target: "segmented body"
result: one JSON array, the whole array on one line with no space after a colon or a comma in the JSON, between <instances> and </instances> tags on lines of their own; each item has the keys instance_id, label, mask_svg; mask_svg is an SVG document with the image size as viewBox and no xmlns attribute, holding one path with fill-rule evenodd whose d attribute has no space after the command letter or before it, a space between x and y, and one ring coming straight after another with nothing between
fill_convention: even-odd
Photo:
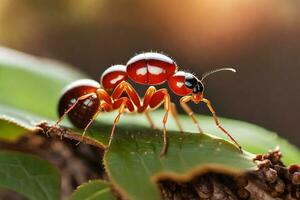
<instances>
[{"instance_id":1,"label":"segmented body","mask_svg":"<svg viewBox=\"0 0 300 200\"><path fill-rule=\"evenodd\" d=\"M176 64L172 59L165 55L157 53L149 52L147 53L143 53L135 56L128 61L126 66L126 71L128 75L129 78L135 82L140 84L151 85L158 85L163 83L168 80L168 78L174 74L177 69L177 65Z\"/></svg>"},{"instance_id":2,"label":"segmented body","mask_svg":"<svg viewBox=\"0 0 300 200\"><path fill-rule=\"evenodd\" d=\"M178 68L175 62L170 58L165 55L157 53L151 52L136 55L127 62L126 66L122 65L115 65L105 70L101 77L100 83L105 89L109 91L115 89L116 86L123 81L127 81L128 78L137 83L150 86L162 84L167 81L170 88L174 93L180 96L191 94L192 90L185 87L185 76L194 76L189 73L182 71L177 71Z\"/></svg>"},{"instance_id":3,"label":"segmented body","mask_svg":"<svg viewBox=\"0 0 300 200\"><path fill-rule=\"evenodd\" d=\"M182 71L177 71L177 66L175 62L167 56L157 53L149 52L136 55L128 61L126 65L114 65L105 70L101 77L100 84L92 80L81 80L71 83L64 91L59 102L59 111L60 119L57 124L67 115L72 123L77 127L85 129L83 135L91 123L97 116L100 112L104 111L109 112L113 110L118 110L118 114L115 119L108 146L110 145L115 131L115 127L123 113L126 109L131 112L145 113L152 127L155 126L147 112L150 108L154 109L164 103L165 114L163 119L164 139L164 144L161 155L165 154L167 146L166 139L166 125L169 112L171 112L180 131L183 131L177 118L175 105L171 101L168 90L164 88L157 90L154 86L167 82L171 91L182 97L180 101L181 106L197 126L200 134L202 131L193 112L187 103L191 101L197 104L203 101L207 106L213 115L215 121L218 128L228 135L233 142L240 148L238 144L226 130L220 126L214 111L209 100L203 98L203 93L204 89L202 81L198 79L192 74ZM149 86L142 100L132 85L128 82L128 78L135 83ZM226 68L218 70L229 70L233 72L233 69ZM211 73L219 71L217 70Z\"/></svg>"}]
</instances>

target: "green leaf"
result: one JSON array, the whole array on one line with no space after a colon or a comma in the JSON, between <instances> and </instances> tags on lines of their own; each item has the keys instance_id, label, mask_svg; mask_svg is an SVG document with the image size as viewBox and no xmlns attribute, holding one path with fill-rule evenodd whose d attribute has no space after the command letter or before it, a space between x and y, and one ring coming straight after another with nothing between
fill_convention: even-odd
<instances>
[{"instance_id":1,"label":"green leaf","mask_svg":"<svg viewBox=\"0 0 300 200\"><path fill-rule=\"evenodd\" d=\"M236 146L222 139L216 138L203 134L194 134L182 133L168 131L168 143L169 145L167 154L162 159L158 158L163 145L161 132L156 133L151 130L146 128L142 129L126 128L123 127L116 132L113 143L104 157L104 163L106 170L109 175L110 179L116 188L127 198L133 200L146 199L153 200L160 199L160 193L154 181L164 178L169 178L180 181L187 181L198 175L208 172L217 172L233 174L238 174L255 167L253 160L252 162L253 155L248 153L241 153ZM107 136L103 135L99 137L99 141L106 141ZM107 129L103 129L103 132L107 132ZM101 130L101 127L96 128Z\"/></svg>"},{"instance_id":2,"label":"green leaf","mask_svg":"<svg viewBox=\"0 0 300 200\"><path fill-rule=\"evenodd\" d=\"M3 121L0 120L0 139L12 142L16 140L26 132L26 130L24 128L17 125L13 125L9 122Z\"/></svg>"},{"instance_id":3,"label":"green leaf","mask_svg":"<svg viewBox=\"0 0 300 200\"><path fill-rule=\"evenodd\" d=\"M52 119L56 119L57 113L56 102L59 97L61 89L67 84L72 81L84 76L67 65L50 60L38 58L25 54L5 48L0 48L0 92L1 90L0 101L1 104L21 109L30 113L34 113Z\"/></svg>"},{"instance_id":4,"label":"green leaf","mask_svg":"<svg viewBox=\"0 0 300 200\"><path fill-rule=\"evenodd\" d=\"M59 199L60 177L59 173L56 168L55 168L48 163L34 156L32 156L14 152L0 151L0 186L13 190L23 195L31 200L55 200Z\"/></svg>"},{"instance_id":5,"label":"green leaf","mask_svg":"<svg viewBox=\"0 0 300 200\"><path fill-rule=\"evenodd\" d=\"M9 49L0 47L0 89L1 93L0 98L0 117L1 121L0 132L0 138L6 140L13 141L26 132L25 129L32 131L35 130L35 126L38 122L46 120L49 121L57 118L57 110L56 105L62 88L69 83L84 76L77 71L69 67L68 65L50 60L35 57Z\"/></svg>"},{"instance_id":6,"label":"green leaf","mask_svg":"<svg viewBox=\"0 0 300 200\"><path fill-rule=\"evenodd\" d=\"M231 134L241 145L244 149L252 153L258 154L265 153L269 150L279 147L283 154L283 161L288 165L298 163L300 163L300 152L298 148L290 143L284 139L277 136L277 134L266 129L255 125L250 123L219 117L220 122ZM133 115L127 115L122 117L118 126L119 127L129 128L132 127L138 127L142 130L149 127L149 125L145 117L139 114ZM205 132L228 140L227 136L222 132L215 126L213 118L209 116L198 115L201 126ZM196 133L197 129L188 116L184 115L180 115L179 117L185 131L187 132ZM100 114L98 121L101 124L111 125L116 114L117 113L106 113L104 114ZM150 113L155 124L161 129L164 112L160 111L155 111ZM171 117L167 124L167 130L172 131L177 131L177 129L174 121ZM95 134L99 136L99 133Z\"/></svg>"},{"instance_id":7,"label":"green leaf","mask_svg":"<svg viewBox=\"0 0 300 200\"><path fill-rule=\"evenodd\" d=\"M71 194L70 200L115 200L116 198L112 195L110 187L110 184L100 180L93 180L78 187L72 195Z\"/></svg>"},{"instance_id":8,"label":"green leaf","mask_svg":"<svg viewBox=\"0 0 300 200\"><path fill-rule=\"evenodd\" d=\"M161 159L159 157L162 146L162 133L145 127L131 126L127 124L118 127L114 137L113 142L108 151L105 152L104 159L104 165L112 183L117 190L123 195L125 199L153 199L151 200L160 199L160 193L154 182L166 177L181 181L187 181L198 175L208 172L216 172L232 174L241 174L247 170L254 169L256 165L253 161L254 155L246 152L241 153L238 148L231 143L221 139L203 134L181 133L168 131L168 143L169 145L167 154ZM106 144L110 133L111 125L97 124L88 133L91 138L102 144ZM72 132L76 134L80 137L79 133Z\"/></svg>"},{"instance_id":9,"label":"green leaf","mask_svg":"<svg viewBox=\"0 0 300 200\"><path fill-rule=\"evenodd\" d=\"M16 140L25 133L38 131L39 129L35 125L48 118L32 114L25 111L7 106L4 106L0 104L0 139L1 139L12 142Z\"/></svg>"},{"instance_id":10,"label":"green leaf","mask_svg":"<svg viewBox=\"0 0 300 200\"><path fill-rule=\"evenodd\" d=\"M286 140L280 137L274 132L270 131L266 129L253 124L237 120L230 119L218 117L220 122L231 134L241 145L244 149L252 153L260 154L261 153L265 153L269 150L279 147L283 155L283 161L287 164L293 164L300 163L300 153L299 149L295 146L291 144ZM198 119L204 131L211 134L228 140L228 137L216 127L215 123L212 117L208 116L198 115ZM181 115L180 120L186 132L197 132L197 127L194 125L189 117L185 115ZM146 120L142 120L139 116L126 117L128 116L122 118L123 123L129 125L134 125L136 121L139 121L139 125L143 125L145 127L149 126ZM163 112L153 112L152 115L155 124L162 124ZM168 130L177 130L174 122L171 117L168 123ZM105 120L101 118L107 117L109 121L109 116L103 114L99 120Z\"/></svg>"}]
</instances>

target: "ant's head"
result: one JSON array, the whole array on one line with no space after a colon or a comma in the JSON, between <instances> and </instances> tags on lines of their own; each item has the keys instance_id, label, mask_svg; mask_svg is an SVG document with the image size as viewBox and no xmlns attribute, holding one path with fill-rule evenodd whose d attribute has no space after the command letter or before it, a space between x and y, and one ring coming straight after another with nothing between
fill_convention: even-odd
<instances>
[{"instance_id":1,"label":"ant's head","mask_svg":"<svg viewBox=\"0 0 300 200\"><path fill-rule=\"evenodd\" d=\"M185 83L184 83L187 88L192 89L192 93L193 101L196 103L200 103L203 97L204 88L203 81L206 77L217 72L224 71L230 71L235 72L237 71L233 68L220 68L203 74L201 80L200 80L196 77L193 75L189 73L186 73L185 79Z\"/></svg>"},{"instance_id":2,"label":"ant's head","mask_svg":"<svg viewBox=\"0 0 300 200\"><path fill-rule=\"evenodd\" d=\"M202 82L196 77L192 74L188 73L186 73L185 77L185 81L184 83L185 87L192 90L192 93L193 99L195 103L199 103L201 100L203 96L204 86Z\"/></svg>"},{"instance_id":3,"label":"ant's head","mask_svg":"<svg viewBox=\"0 0 300 200\"><path fill-rule=\"evenodd\" d=\"M224 71L229 71L236 72L236 70L232 68L220 68L222 69L217 69L203 74L201 79L198 79L195 75L183 71L179 71L169 78L168 83L169 86L172 91L176 94L180 96L192 95L192 101L197 104L201 102L202 98L203 98L204 88L203 80L208 76L217 72Z\"/></svg>"}]
</instances>

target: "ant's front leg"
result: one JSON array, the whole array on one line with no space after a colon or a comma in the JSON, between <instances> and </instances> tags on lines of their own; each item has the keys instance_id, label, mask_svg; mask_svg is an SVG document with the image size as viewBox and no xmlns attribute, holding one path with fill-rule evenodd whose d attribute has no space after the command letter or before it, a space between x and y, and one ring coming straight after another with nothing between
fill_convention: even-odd
<instances>
[{"instance_id":1,"label":"ant's front leg","mask_svg":"<svg viewBox=\"0 0 300 200\"><path fill-rule=\"evenodd\" d=\"M223 128L220 124L215 113L215 111L212 106L209 100L204 98L201 100L205 103L212 114L216 125L217 127L231 139L240 150L241 152L242 150L242 149L238 142L232 137L230 133Z\"/></svg>"},{"instance_id":2,"label":"ant's front leg","mask_svg":"<svg viewBox=\"0 0 300 200\"><path fill-rule=\"evenodd\" d=\"M191 101L192 100L192 96L185 96L180 99L180 103L185 112L191 117L192 121L196 124L197 128L200 133L204 133L203 132L197 119L196 118L195 114L194 113L190 107L189 107L187 103Z\"/></svg>"}]
</instances>

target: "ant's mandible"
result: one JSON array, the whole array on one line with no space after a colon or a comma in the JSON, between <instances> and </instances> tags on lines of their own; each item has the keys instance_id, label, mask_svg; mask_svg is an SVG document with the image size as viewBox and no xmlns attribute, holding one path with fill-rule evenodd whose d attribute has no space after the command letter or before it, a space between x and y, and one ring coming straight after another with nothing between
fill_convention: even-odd
<instances>
[{"instance_id":1,"label":"ant's mandible","mask_svg":"<svg viewBox=\"0 0 300 200\"><path fill-rule=\"evenodd\" d=\"M178 129L182 132L182 128L178 119L175 105L171 100L168 90L164 88L157 90L153 85L160 85L167 81L170 90L181 97L180 104L184 110L191 118L196 125L200 133L203 132L192 110L187 103L191 101L197 104L204 102L212 114L217 127L231 139L241 151L241 147L237 142L219 123L214 110L209 100L203 97L204 89L203 81L207 76L220 71L230 71L235 72L234 68L222 68L204 74L200 80L192 74L182 71L178 71L176 63L169 57L160 53L150 52L139 54L130 59L126 65L114 65L105 70L101 77L100 84L94 80L86 79L76 81L68 85L65 89L60 99L58 107L60 119L55 123L54 128L68 115L70 121L78 128L84 129L83 135L100 112L104 111L109 112L117 109L118 113L114 121L108 144L110 146L114 135L116 126L121 116L126 109L130 112L144 113L152 127L155 126L147 111L151 109L155 109L164 103L165 114L162 121L163 125L163 147L160 155L163 156L167 151L166 128L169 113L170 111L175 120ZM132 85L126 81L129 79L136 83L149 86L145 94L142 100Z\"/></svg>"}]
</instances>

